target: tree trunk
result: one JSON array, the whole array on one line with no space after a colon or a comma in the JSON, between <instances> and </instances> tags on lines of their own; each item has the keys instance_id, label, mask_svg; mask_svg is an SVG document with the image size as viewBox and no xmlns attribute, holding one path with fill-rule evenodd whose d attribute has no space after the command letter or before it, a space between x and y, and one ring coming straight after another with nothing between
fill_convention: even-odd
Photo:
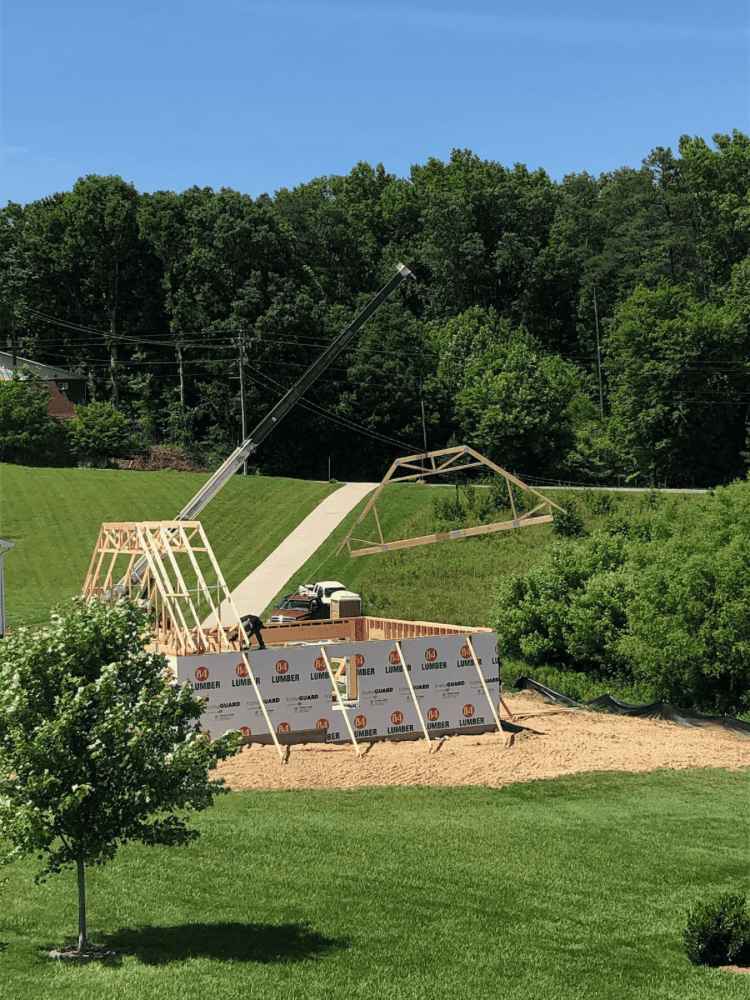
<instances>
[{"instance_id":1,"label":"tree trunk","mask_svg":"<svg viewBox=\"0 0 750 1000\"><path fill-rule=\"evenodd\" d=\"M84 859L77 859L78 893L79 915L78 950L79 953L84 953L88 951L87 929L86 922L86 905Z\"/></svg>"}]
</instances>

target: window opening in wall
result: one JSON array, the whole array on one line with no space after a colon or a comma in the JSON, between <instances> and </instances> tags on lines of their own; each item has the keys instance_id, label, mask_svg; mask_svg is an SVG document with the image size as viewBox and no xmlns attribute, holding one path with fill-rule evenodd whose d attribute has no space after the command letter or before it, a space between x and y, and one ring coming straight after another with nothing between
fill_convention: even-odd
<instances>
[{"instance_id":1,"label":"window opening in wall","mask_svg":"<svg viewBox=\"0 0 750 1000\"><path fill-rule=\"evenodd\" d=\"M341 697L344 701L357 701L359 696L358 693L358 683L357 670L352 665L350 656L332 657L331 662L332 666L339 665L334 675L335 681Z\"/></svg>"}]
</instances>

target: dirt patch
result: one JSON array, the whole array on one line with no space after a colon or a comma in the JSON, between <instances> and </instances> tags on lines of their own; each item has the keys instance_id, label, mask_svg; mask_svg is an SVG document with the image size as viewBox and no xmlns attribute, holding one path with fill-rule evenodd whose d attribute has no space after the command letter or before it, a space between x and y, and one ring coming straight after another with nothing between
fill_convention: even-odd
<instances>
[{"instance_id":1,"label":"dirt patch","mask_svg":"<svg viewBox=\"0 0 750 1000\"><path fill-rule=\"evenodd\" d=\"M217 771L232 789L315 789L397 785L453 786L462 785L486 785L494 787L586 771L639 771L716 767L738 770L750 767L750 740L722 728L684 728L668 722L616 716L581 710L555 712L538 694L525 693L505 698L512 713L545 713L519 721L520 732L449 737L430 754L425 740L402 742L386 741L362 745L366 752L358 759L352 747L315 744L292 746L283 765L274 746L250 745L239 756L219 764Z\"/></svg>"},{"instance_id":2,"label":"dirt patch","mask_svg":"<svg viewBox=\"0 0 750 1000\"><path fill-rule=\"evenodd\" d=\"M115 459L115 464L122 469L130 469L138 471L160 471L164 470L206 473L213 471L210 467L195 462L188 458L182 449L169 446L154 446L149 449L148 454L141 454L132 459Z\"/></svg>"}]
</instances>

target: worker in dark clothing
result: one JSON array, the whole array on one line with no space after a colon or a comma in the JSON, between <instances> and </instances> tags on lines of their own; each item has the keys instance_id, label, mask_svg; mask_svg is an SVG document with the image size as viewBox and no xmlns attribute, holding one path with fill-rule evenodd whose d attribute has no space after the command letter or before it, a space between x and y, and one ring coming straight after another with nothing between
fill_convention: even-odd
<instances>
[{"instance_id":1,"label":"worker in dark clothing","mask_svg":"<svg viewBox=\"0 0 750 1000\"><path fill-rule=\"evenodd\" d=\"M247 615L240 618L248 636L248 641L254 635L257 637L259 649L264 650L266 649L261 632L262 628L262 621L258 616L252 615Z\"/></svg>"}]
</instances>

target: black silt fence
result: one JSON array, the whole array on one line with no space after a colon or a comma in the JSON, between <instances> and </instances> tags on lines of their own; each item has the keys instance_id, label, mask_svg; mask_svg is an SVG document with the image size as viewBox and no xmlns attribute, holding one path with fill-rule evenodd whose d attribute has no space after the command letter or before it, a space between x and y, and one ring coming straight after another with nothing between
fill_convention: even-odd
<instances>
[{"instance_id":1,"label":"black silt fence","mask_svg":"<svg viewBox=\"0 0 750 1000\"><path fill-rule=\"evenodd\" d=\"M520 675L513 684L513 688L534 690L553 700L571 707L585 707L607 711L613 714L669 721L684 727L722 727L750 739L750 723L727 715L713 716L690 712L676 708L666 701L660 701L644 704L633 704L622 701L608 694L586 702L579 702L536 681L525 675Z\"/></svg>"}]
</instances>

